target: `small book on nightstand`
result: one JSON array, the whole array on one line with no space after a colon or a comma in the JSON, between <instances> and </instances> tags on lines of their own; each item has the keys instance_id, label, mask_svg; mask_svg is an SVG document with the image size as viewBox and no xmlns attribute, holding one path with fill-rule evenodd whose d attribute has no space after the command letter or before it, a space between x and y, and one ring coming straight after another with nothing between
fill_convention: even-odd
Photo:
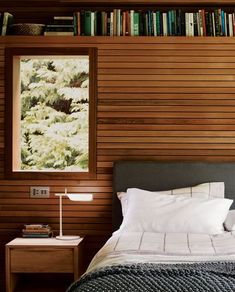
<instances>
[{"instance_id":1,"label":"small book on nightstand","mask_svg":"<svg viewBox=\"0 0 235 292\"><path fill-rule=\"evenodd\" d=\"M53 232L51 228L48 224L25 224L23 229L22 230L22 237L27 238L46 238L53 237Z\"/></svg>"}]
</instances>

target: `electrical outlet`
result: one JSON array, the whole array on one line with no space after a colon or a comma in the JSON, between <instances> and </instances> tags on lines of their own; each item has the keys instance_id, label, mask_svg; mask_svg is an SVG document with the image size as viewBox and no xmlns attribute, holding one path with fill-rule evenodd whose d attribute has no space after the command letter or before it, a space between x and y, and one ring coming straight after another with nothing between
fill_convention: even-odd
<instances>
[{"instance_id":1,"label":"electrical outlet","mask_svg":"<svg viewBox=\"0 0 235 292\"><path fill-rule=\"evenodd\" d=\"M50 194L50 189L49 187L39 186L32 186L34 187L30 187L30 198L49 198Z\"/></svg>"}]
</instances>

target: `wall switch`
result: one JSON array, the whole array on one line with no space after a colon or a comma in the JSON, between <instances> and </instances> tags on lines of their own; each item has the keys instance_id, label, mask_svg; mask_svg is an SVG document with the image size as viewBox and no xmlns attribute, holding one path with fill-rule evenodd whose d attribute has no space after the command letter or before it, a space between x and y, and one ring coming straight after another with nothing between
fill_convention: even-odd
<instances>
[{"instance_id":1,"label":"wall switch","mask_svg":"<svg viewBox=\"0 0 235 292\"><path fill-rule=\"evenodd\" d=\"M30 198L49 198L50 194L50 189L49 187L39 186L32 186L34 187L30 187Z\"/></svg>"}]
</instances>

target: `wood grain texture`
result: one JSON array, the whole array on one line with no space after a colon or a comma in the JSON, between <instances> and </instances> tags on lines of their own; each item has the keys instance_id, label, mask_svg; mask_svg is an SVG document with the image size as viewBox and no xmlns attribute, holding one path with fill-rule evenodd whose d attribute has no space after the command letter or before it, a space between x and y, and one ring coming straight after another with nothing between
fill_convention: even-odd
<instances>
[{"instance_id":1,"label":"wood grain texture","mask_svg":"<svg viewBox=\"0 0 235 292\"><path fill-rule=\"evenodd\" d=\"M54 195L57 192L63 192L65 187L72 192L90 192L95 195L92 203L81 203L64 200L64 233L86 235L85 244L85 252L88 261L97 249L102 246L111 233L112 166L115 160L152 160L169 161L173 160L210 161L235 161L235 38L214 38L206 37L188 38L164 37L160 38L148 37L83 37L0 37L0 199L0 259L3 258L3 247L5 243L19 234L24 223L49 223L57 234L59 226L59 211L58 202ZM4 47L66 47L68 44L73 47L93 47L98 49L97 66L98 85L96 114L97 132L97 178L89 180L7 180L4 176L4 106L5 102L4 73ZM34 185L49 186L52 196L48 199L29 199L29 187Z\"/></svg>"}]
</instances>

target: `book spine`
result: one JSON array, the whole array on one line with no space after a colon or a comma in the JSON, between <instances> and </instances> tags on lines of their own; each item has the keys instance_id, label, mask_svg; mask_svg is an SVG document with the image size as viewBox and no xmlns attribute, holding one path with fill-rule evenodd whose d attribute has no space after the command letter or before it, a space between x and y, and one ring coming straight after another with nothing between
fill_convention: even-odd
<instances>
[{"instance_id":1,"label":"book spine","mask_svg":"<svg viewBox=\"0 0 235 292\"><path fill-rule=\"evenodd\" d=\"M198 36L198 32L197 17L197 13L193 13L193 17L194 31L194 36Z\"/></svg>"},{"instance_id":2,"label":"book spine","mask_svg":"<svg viewBox=\"0 0 235 292\"><path fill-rule=\"evenodd\" d=\"M221 10L221 28L222 36L225 36L225 17L224 12L225 11Z\"/></svg>"},{"instance_id":3,"label":"book spine","mask_svg":"<svg viewBox=\"0 0 235 292\"><path fill-rule=\"evenodd\" d=\"M133 36L134 36L134 10L130 10L130 35Z\"/></svg>"},{"instance_id":4,"label":"book spine","mask_svg":"<svg viewBox=\"0 0 235 292\"><path fill-rule=\"evenodd\" d=\"M152 36L153 36L153 15L152 11L148 10L148 27L149 35Z\"/></svg>"},{"instance_id":5,"label":"book spine","mask_svg":"<svg viewBox=\"0 0 235 292\"><path fill-rule=\"evenodd\" d=\"M144 13L144 26L145 34L144 32L145 36L147 36L149 35L148 17L147 13Z\"/></svg>"},{"instance_id":6,"label":"book spine","mask_svg":"<svg viewBox=\"0 0 235 292\"><path fill-rule=\"evenodd\" d=\"M130 35L130 15L129 11L126 11L126 34L127 36Z\"/></svg>"},{"instance_id":7,"label":"book spine","mask_svg":"<svg viewBox=\"0 0 235 292\"><path fill-rule=\"evenodd\" d=\"M163 13L162 15L163 17L163 36L167 36L168 34L167 18L167 13Z\"/></svg>"},{"instance_id":8,"label":"book spine","mask_svg":"<svg viewBox=\"0 0 235 292\"><path fill-rule=\"evenodd\" d=\"M176 10L172 10L172 35L175 36L176 36L178 32L177 31L177 17Z\"/></svg>"},{"instance_id":9,"label":"book spine","mask_svg":"<svg viewBox=\"0 0 235 292\"><path fill-rule=\"evenodd\" d=\"M77 14L77 35L80 36L81 36L81 16L80 12L75 13Z\"/></svg>"},{"instance_id":10,"label":"book spine","mask_svg":"<svg viewBox=\"0 0 235 292\"><path fill-rule=\"evenodd\" d=\"M229 28L229 36L232 37L233 35L233 15L232 14L228 14L228 18Z\"/></svg>"},{"instance_id":11,"label":"book spine","mask_svg":"<svg viewBox=\"0 0 235 292\"><path fill-rule=\"evenodd\" d=\"M24 228L28 230L29 229L36 229L47 228L51 227L47 224L24 224Z\"/></svg>"},{"instance_id":12,"label":"book spine","mask_svg":"<svg viewBox=\"0 0 235 292\"><path fill-rule=\"evenodd\" d=\"M134 19L133 20L134 28L133 30L134 36L139 36L139 12L134 12L134 16L133 14Z\"/></svg>"},{"instance_id":13,"label":"book spine","mask_svg":"<svg viewBox=\"0 0 235 292\"><path fill-rule=\"evenodd\" d=\"M102 35L107 36L108 34L108 16L107 12L104 12L103 16L104 18L104 24L103 22L104 28L104 34Z\"/></svg>"},{"instance_id":14,"label":"book spine","mask_svg":"<svg viewBox=\"0 0 235 292\"><path fill-rule=\"evenodd\" d=\"M181 9L178 9L177 12L177 34L178 36L182 36L184 33L183 28L182 30L183 24L183 20L182 13Z\"/></svg>"},{"instance_id":15,"label":"book spine","mask_svg":"<svg viewBox=\"0 0 235 292\"><path fill-rule=\"evenodd\" d=\"M90 35L93 36L95 36L95 16L94 12L91 12L90 23L90 27L91 27L90 31Z\"/></svg>"},{"instance_id":16,"label":"book spine","mask_svg":"<svg viewBox=\"0 0 235 292\"><path fill-rule=\"evenodd\" d=\"M209 25L208 12L205 12L205 16L206 30L206 35L209 36Z\"/></svg>"},{"instance_id":17,"label":"book spine","mask_svg":"<svg viewBox=\"0 0 235 292\"><path fill-rule=\"evenodd\" d=\"M205 11L204 9L200 10L202 11L202 18L203 32L203 36L206 36L207 35L206 26Z\"/></svg>"},{"instance_id":18,"label":"book spine","mask_svg":"<svg viewBox=\"0 0 235 292\"><path fill-rule=\"evenodd\" d=\"M10 13L6 12L5 11L3 15L2 28L2 33L1 31L2 36L4 36L8 34L10 25L11 25L13 18L13 17Z\"/></svg>"},{"instance_id":19,"label":"book spine","mask_svg":"<svg viewBox=\"0 0 235 292\"><path fill-rule=\"evenodd\" d=\"M102 36L103 34L103 26L102 17L102 13L101 11L97 11L96 13L95 11L95 34L98 36Z\"/></svg>"},{"instance_id":20,"label":"book spine","mask_svg":"<svg viewBox=\"0 0 235 292\"><path fill-rule=\"evenodd\" d=\"M156 20L157 32L157 36L160 36L161 34L161 18L160 11L157 11L156 14Z\"/></svg>"},{"instance_id":21,"label":"book spine","mask_svg":"<svg viewBox=\"0 0 235 292\"><path fill-rule=\"evenodd\" d=\"M227 27L228 23L227 18L227 14L228 13L224 12L224 20L225 32L225 36L228 36L228 25Z\"/></svg>"},{"instance_id":22,"label":"book spine","mask_svg":"<svg viewBox=\"0 0 235 292\"><path fill-rule=\"evenodd\" d=\"M233 34L235 37L235 13L232 14L233 28Z\"/></svg>"},{"instance_id":23,"label":"book spine","mask_svg":"<svg viewBox=\"0 0 235 292\"><path fill-rule=\"evenodd\" d=\"M157 27L156 18L156 14L154 11L153 16L153 35L156 36L157 36Z\"/></svg>"},{"instance_id":24,"label":"book spine","mask_svg":"<svg viewBox=\"0 0 235 292\"><path fill-rule=\"evenodd\" d=\"M215 34L216 36L220 36L220 27L219 12L217 8L214 12L215 18Z\"/></svg>"},{"instance_id":25,"label":"book spine","mask_svg":"<svg viewBox=\"0 0 235 292\"><path fill-rule=\"evenodd\" d=\"M215 19L215 14L216 13L212 12L212 22L213 32L213 36L216 36L216 32Z\"/></svg>"},{"instance_id":26,"label":"book spine","mask_svg":"<svg viewBox=\"0 0 235 292\"><path fill-rule=\"evenodd\" d=\"M112 11L110 14L110 36L114 36L114 30L112 29L114 29L113 25L114 21L114 17L113 19L114 15Z\"/></svg>"},{"instance_id":27,"label":"book spine","mask_svg":"<svg viewBox=\"0 0 235 292\"><path fill-rule=\"evenodd\" d=\"M219 19L219 26L220 36L224 35L223 34L222 27L222 10L220 9L218 9Z\"/></svg>"},{"instance_id":28,"label":"book spine","mask_svg":"<svg viewBox=\"0 0 235 292\"><path fill-rule=\"evenodd\" d=\"M186 36L189 36L189 13L186 12L185 15L185 26Z\"/></svg>"},{"instance_id":29,"label":"book spine","mask_svg":"<svg viewBox=\"0 0 235 292\"><path fill-rule=\"evenodd\" d=\"M63 20L67 21L68 20L73 21L73 16L54 16L53 19L56 20Z\"/></svg>"},{"instance_id":30,"label":"book spine","mask_svg":"<svg viewBox=\"0 0 235 292\"><path fill-rule=\"evenodd\" d=\"M114 9L113 12L113 36L117 36L117 9Z\"/></svg>"},{"instance_id":31,"label":"book spine","mask_svg":"<svg viewBox=\"0 0 235 292\"><path fill-rule=\"evenodd\" d=\"M77 12L73 13L73 23L74 35L78 35L78 24L77 13L75 13Z\"/></svg>"},{"instance_id":32,"label":"book spine","mask_svg":"<svg viewBox=\"0 0 235 292\"><path fill-rule=\"evenodd\" d=\"M117 9L116 16L116 35L119 36L121 35L121 10L119 9Z\"/></svg>"},{"instance_id":33,"label":"book spine","mask_svg":"<svg viewBox=\"0 0 235 292\"><path fill-rule=\"evenodd\" d=\"M91 36L91 11L85 11L85 16L84 14L85 19L84 24L84 32L85 36Z\"/></svg>"},{"instance_id":34,"label":"book spine","mask_svg":"<svg viewBox=\"0 0 235 292\"><path fill-rule=\"evenodd\" d=\"M52 236L53 235L45 234L22 234L22 237L25 238L48 238Z\"/></svg>"},{"instance_id":35,"label":"book spine","mask_svg":"<svg viewBox=\"0 0 235 292\"><path fill-rule=\"evenodd\" d=\"M139 11L139 33L141 36L145 35L144 26L144 13L141 11Z\"/></svg>"},{"instance_id":36,"label":"book spine","mask_svg":"<svg viewBox=\"0 0 235 292\"><path fill-rule=\"evenodd\" d=\"M167 23L168 31L167 35L172 36L172 24L171 26L172 20L172 14L170 9L167 13Z\"/></svg>"},{"instance_id":37,"label":"book spine","mask_svg":"<svg viewBox=\"0 0 235 292\"><path fill-rule=\"evenodd\" d=\"M81 23L80 21L81 36L84 36L85 34L85 11L83 10L81 10L80 15Z\"/></svg>"}]
</instances>

